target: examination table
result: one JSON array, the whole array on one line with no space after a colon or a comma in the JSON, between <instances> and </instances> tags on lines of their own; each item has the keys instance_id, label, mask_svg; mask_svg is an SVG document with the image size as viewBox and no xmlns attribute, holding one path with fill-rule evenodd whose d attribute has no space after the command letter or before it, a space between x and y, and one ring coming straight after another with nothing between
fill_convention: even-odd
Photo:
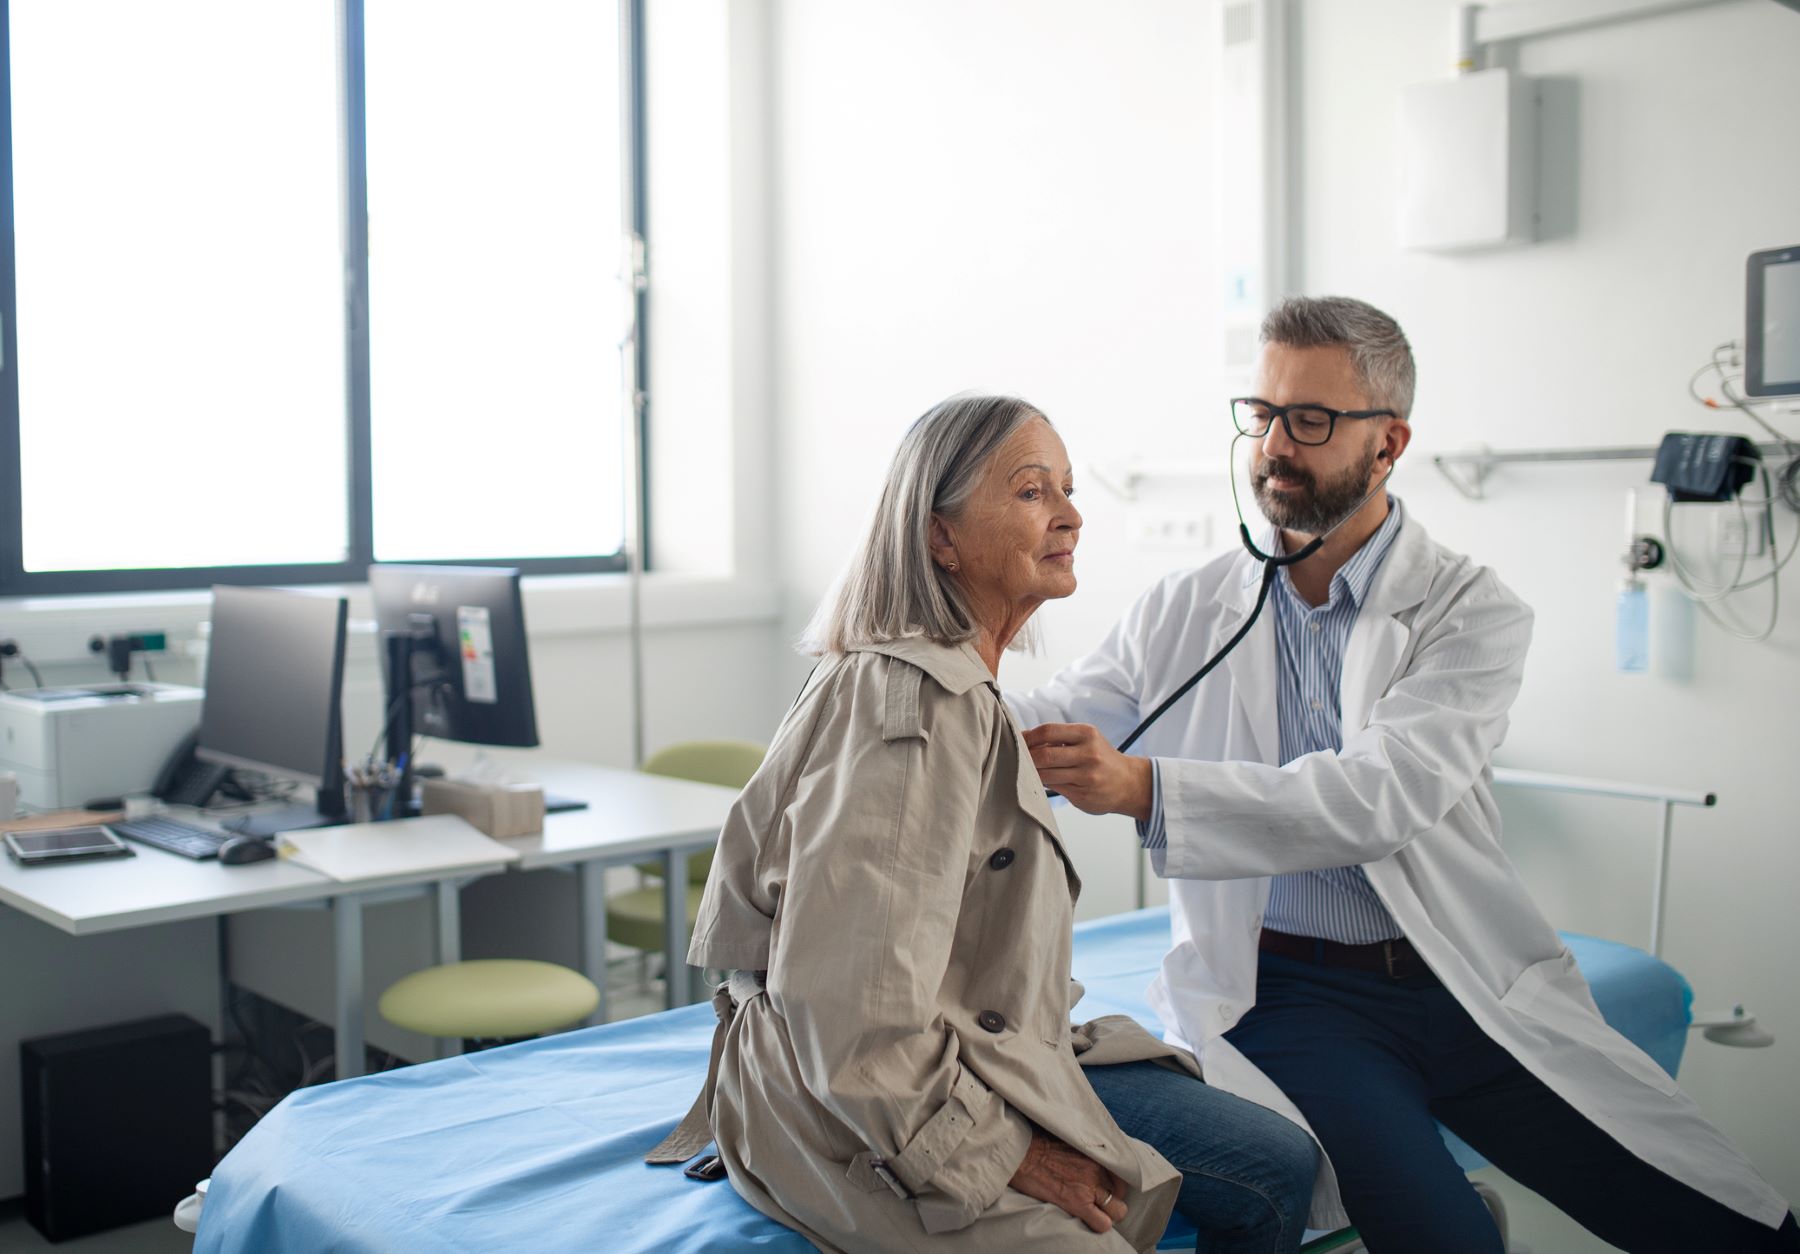
<instances>
[{"instance_id":1,"label":"examination table","mask_svg":"<svg viewBox=\"0 0 1800 1254\"><path fill-rule=\"evenodd\" d=\"M196 1251L540 1251L807 1251L810 1243L752 1210L725 1182L695 1183L677 1168L645 1166L641 1160L687 1110L705 1075L714 1023L711 1005L701 1005L302 1090L266 1115L218 1166L207 1191L196 1237ZM1684 1048L1692 994L1675 969L1629 945L1565 934L1607 1020L1673 1074ZM1149 909L1082 924L1075 929L1074 972L1088 990L1075 1019L1125 1012L1157 1029L1144 997L1169 940L1167 909ZM1461 1163L1473 1170L1481 1158L1446 1134ZM1191 1232L1178 1218L1164 1244L1179 1248L1178 1230Z\"/></svg>"}]
</instances>

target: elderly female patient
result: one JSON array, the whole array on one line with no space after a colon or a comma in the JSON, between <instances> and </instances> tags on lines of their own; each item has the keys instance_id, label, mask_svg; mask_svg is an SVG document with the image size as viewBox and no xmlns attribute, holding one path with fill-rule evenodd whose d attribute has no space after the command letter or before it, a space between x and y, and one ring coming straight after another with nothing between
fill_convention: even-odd
<instances>
[{"instance_id":1,"label":"elderly female patient","mask_svg":"<svg viewBox=\"0 0 1800 1254\"><path fill-rule=\"evenodd\" d=\"M815 621L811 646L824 656L726 824L701 908L689 962L735 972L715 1000L722 1018L710 1112L719 1154L740 1195L827 1250L1150 1250L1174 1206L1201 1228L1200 1250L1293 1251L1302 1234L1317 1161L1312 1141L1286 1119L1202 1084L1185 1059L1122 1016L1071 1030L1071 907L1079 885L1020 735L995 687L1000 657L1042 602L1074 592L1073 554L1080 530L1067 453L1049 422L1027 403L1006 397L956 397L928 411L904 436L856 564Z\"/></svg>"}]
</instances>

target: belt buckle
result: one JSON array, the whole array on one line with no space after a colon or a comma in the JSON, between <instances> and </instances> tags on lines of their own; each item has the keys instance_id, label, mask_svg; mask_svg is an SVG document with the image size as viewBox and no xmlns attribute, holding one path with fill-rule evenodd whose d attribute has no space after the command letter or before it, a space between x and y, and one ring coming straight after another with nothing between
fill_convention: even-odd
<instances>
[{"instance_id":1,"label":"belt buckle","mask_svg":"<svg viewBox=\"0 0 1800 1254\"><path fill-rule=\"evenodd\" d=\"M1393 941L1389 939L1382 942L1382 950L1388 978L1392 980L1400 978L1396 973L1395 966L1395 956L1393 948Z\"/></svg>"},{"instance_id":2,"label":"belt buckle","mask_svg":"<svg viewBox=\"0 0 1800 1254\"><path fill-rule=\"evenodd\" d=\"M890 1168L884 1158L871 1156L867 1161L873 1174L884 1183L903 1201L913 1199L914 1195Z\"/></svg>"}]
</instances>

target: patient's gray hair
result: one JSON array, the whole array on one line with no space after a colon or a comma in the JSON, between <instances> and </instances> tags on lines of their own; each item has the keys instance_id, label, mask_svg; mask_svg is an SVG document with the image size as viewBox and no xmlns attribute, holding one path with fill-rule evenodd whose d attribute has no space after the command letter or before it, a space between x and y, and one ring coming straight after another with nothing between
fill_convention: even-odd
<instances>
[{"instance_id":1,"label":"patient's gray hair","mask_svg":"<svg viewBox=\"0 0 1800 1254\"><path fill-rule=\"evenodd\" d=\"M904 436L890 468L870 528L840 585L821 602L799 644L804 652L819 654L920 635L941 644L956 644L974 638L978 630L957 581L933 561L929 541L933 513L955 522L966 506L988 460L1012 434L1029 421L1045 417L1037 408L1016 397L964 394L940 402L915 421ZM1028 642L1029 628L1015 639L1020 646Z\"/></svg>"},{"instance_id":2,"label":"patient's gray hair","mask_svg":"<svg viewBox=\"0 0 1800 1254\"><path fill-rule=\"evenodd\" d=\"M1294 347L1343 346L1349 350L1352 363L1373 407L1393 409L1401 418L1408 418L1413 404L1416 374L1412 350L1401 328L1392 317L1365 302L1350 297L1292 297L1284 300L1268 313L1261 326L1259 341Z\"/></svg>"}]
</instances>

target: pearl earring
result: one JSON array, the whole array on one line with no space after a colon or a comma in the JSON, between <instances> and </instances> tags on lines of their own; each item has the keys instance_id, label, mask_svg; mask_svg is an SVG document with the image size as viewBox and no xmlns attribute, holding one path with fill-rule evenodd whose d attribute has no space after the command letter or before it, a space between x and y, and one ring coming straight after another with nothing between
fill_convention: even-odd
<instances>
[{"instance_id":1,"label":"pearl earring","mask_svg":"<svg viewBox=\"0 0 1800 1254\"><path fill-rule=\"evenodd\" d=\"M951 572L954 572L958 570L958 563L954 561L951 561L946 564L946 569Z\"/></svg>"}]
</instances>

